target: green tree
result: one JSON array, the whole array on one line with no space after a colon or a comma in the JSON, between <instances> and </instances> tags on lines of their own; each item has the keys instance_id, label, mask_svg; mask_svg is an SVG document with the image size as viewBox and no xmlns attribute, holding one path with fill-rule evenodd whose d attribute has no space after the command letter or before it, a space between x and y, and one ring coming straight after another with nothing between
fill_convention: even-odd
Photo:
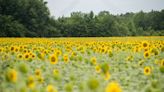
<instances>
[{"instance_id":1,"label":"green tree","mask_svg":"<svg viewBox=\"0 0 164 92\"><path fill-rule=\"evenodd\" d=\"M17 21L14 20L12 16L4 16L0 15L0 25L1 23L0 28L0 37L21 37L25 36L25 33L27 30L24 26Z\"/></svg>"}]
</instances>

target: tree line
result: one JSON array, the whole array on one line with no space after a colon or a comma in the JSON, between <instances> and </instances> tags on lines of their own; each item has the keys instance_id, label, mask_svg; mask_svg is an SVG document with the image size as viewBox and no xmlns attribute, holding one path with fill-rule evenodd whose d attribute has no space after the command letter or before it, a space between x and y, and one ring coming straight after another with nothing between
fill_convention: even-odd
<instances>
[{"instance_id":1,"label":"tree line","mask_svg":"<svg viewBox=\"0 0 164 92\"><path fill-rule=\"evenodd\" d=\"M110 14L110 12L106 11L102 11L95 15L92 11L89 13L75 12L71 13L70 17L60 17L56 19L50 15L49 8L48 10L47 4L48 3L43 0L0 0L0 37L99 37L120 36L163 36L164 34L164 9L160 11L156 11L152 10L151 12L145 12L141 11L137 13L132 13L132 12L124 14L114 15Z\"/></svg>"}]
</instances>

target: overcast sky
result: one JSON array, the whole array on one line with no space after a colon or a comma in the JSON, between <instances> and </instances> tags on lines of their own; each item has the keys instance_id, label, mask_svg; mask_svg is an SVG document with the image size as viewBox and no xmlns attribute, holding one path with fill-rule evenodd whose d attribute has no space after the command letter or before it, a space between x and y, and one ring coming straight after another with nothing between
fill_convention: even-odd
<instances>
[{"instance_id":1,"label":"overcast sky","mask_svg":"<svg viewBox=\"0 0 164 92\"><path fill-rule=\"evenodd\" d=\"M164 0L46 0L44 1L48 1L48 6L50 10L52 16L58 17L61 16L69 16L71 12L77 11L88 12L93 11L97 14L99 12L105 10L109 11L112 14L117 14L129 12L137 12L142 10L146 12L153 10L159 10L164 9Z\"/></svg>"}]
</instances>

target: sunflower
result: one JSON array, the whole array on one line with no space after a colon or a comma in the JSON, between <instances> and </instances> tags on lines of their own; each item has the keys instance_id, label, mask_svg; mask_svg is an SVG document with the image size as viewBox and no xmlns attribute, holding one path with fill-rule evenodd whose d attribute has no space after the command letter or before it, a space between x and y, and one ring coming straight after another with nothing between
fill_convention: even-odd
<instances>
[{"instance_id":1,"label":"sunflower","mask_svg":"<svg viewBox=\"0 0 164 92\"><path fill-rule=\"evenodd\" d=\"M109 65L107 63L103 63L102 65L101 63L101 69L104 74L106 74L109 70Z\"/></svg>"},{"instance_id":2,"label":"sunflower","mask_svg":"<svg viewBox=\"0 0 164 92\"><path fill-rule=\"evenodd\" d=\"M105 78L103 79L108 80L109 80L111 75L109 74L111 73L107 72L105 74Z\"/></svg>"},{"instance_id":3,"label":"sunflower","mask_svg":"<svg viewBox=\"0 0 164 92\"><path fill-rule=\"evenodd\" d=\"M97 62L97 61L96 57L92 57L91 59L91 63L95 65Z\"/></svg>"},{"instance_id":4,"label":"sunflower","mask_svg":"<svg viewBox=\"0 0 164 92\"><path fill-rule=\"evenodd\" d=\"M145 52L144 53L144 58L149 58L150 57L150 53L151 52L147 51Z\"/></svg>"},{"instance_id":5,"label":"sunflower","mask_svg":"<svg viewBox=\"0 0 164 92\"><path fill-rule=\"evenodd\" d=\"M24 59L27 60L31 59L30 58L30 57L29 53L25 53L24 55Z\"/></svg>"},{"instance_id":6,"label":"sunflower","mask_svg":"<svg viewBox=\"0 0 164 92\"><path fill-rule=\"evenodd\" d=\"M71 55L72 57L77 56L77 53L76 52L72 52Z\"/></svg>"},{"instance_id":7,"label":"sunflower","mask_svg":"<svg viewBox=\"0 0 164 92\"><path fill-rule=\"evenodd\" d=\"M164 60L163 58L160 62L160 66L163 67L164 67Z\"/></svg>"},{"instance_id":8,"label":"sunflower","mask_svg":"<svg viewBox=\"0 0 164 92\"><path fill-rule=\"evenodd\" d=\"M158 49L156 48L152 48L151 51L152 54L157 56L159 53Z\"/></svg>"},{"instance_id":9,"label":"sunflower","mask_svg":"<svg viewBox=\"0 0 164 92\"><path fill-rule=\"evenodd\" d=\"M161 48L161 52L164 52L164 46L162 47Z\"/></svg>"},{"instance_id":10,"label":"sunflower","mask_svg":"<svg viewBox=\"0 0 164 92\"><path fill-rule=\"evenodd\" d=\"M54 86L49 84L46 89L47 92L57 92L56 88L54 88Z\"/></svg>"},{"instance_id":11,"label":"sunflower","mask_svg":"<svg viewBox=\"0 0 164 92\"><path fill-rule=\"evenodd\" d=\"M101 53L105 53L106 52L106 48L104 46L101 50Z\"/></svg>"},{"instance_id":12,"label":"sunflower","mask_svg":"<svg viewBox=\"0 0 164 92\"><path fill-rule=\"evenodd\" d=\"M161 73L164 73L164 60L163 58L160 62L160 68L159 68Z\"/></svg>"},{"instance_id":13,"label":"sunflower","mask_svg":"<svg viewBox=\"0 0 164 92\"><path fill-rule=\"evenodd\" d=\"M55 51L55 55L58 56L62 55L62 51L58 49L58 50Z\"/></svg>"},{"instance_id":14,"label":"sunflower","mask_svg":"<svg viewBox=\"0 0 164 92\"><path fill-rule=\"evenodd\" d=\"M101 68L98 64L95 68L96 72L99 73L101 72Z\"/></svg>"},{"instance_id":15,"label":"sunflower","mask_svg":"<svg viewBox=\"0 0 164 92\"><path fill-rule=\"evenodd\" d=\"M144 53L145 52L149 51L150 48L149 47L145 47L144 49Z\"/></svg>"},{"instance_id":16,"label":"sunflower","mask_svg":"<svg viewBox=\"0 0 164 92\"><path fill-rule=\"evenodd\" d=\"M14 52L18 52L19 50L19 48L17 47L15 47Z\"/></svg>"},{"instance_id":17,"label":"sunflower","mask_svg":"<svg viewBox=\"0 0 164 92\"><path fill-rule=\"evenodd\" d=\"M159 55L159 51L157 49L154 53L154 55L157 55L155 56Z\"/></svg>"},{"instance_id":18,"label":"sunflower","mask_svg":"<svg viewBox=\"0 0 164 92\"><path fill-rule=\"evenodd\" d=\"M35 81L33 76L29 76L27 80L27 83L26 83L29 88L34 88L35 86Z\"/></svg>"},{"instance_id":19,"label":"sunflower","mask_svg":"<svg viewBox=\"0 0 164 92\"><path fill-rule=\"evenodd\" d=\"M15 50L15 46L11 46L10 49L11 53L12 52Z\"/></svg>"},{"instance_id":20,"label":"sunflower","mask_svg":"<svg viewBox=\"0 0 164 92\"><path fill-rule=\"evenodd\" d=\"M58 62L58 57L54 54L50 56L50 63L53 64L57 64Z\"/></svg>"},{"instance_id":21,"label":"sunflower","mask_svg":"<svg viewBox=\"0 0 164 92\"><path fill-rule=\"evenodd\" d=\"M144 64L144 60L140 60L138 63L139 66L142 66Z\"/></svg>"},{"instance_id":22,"label":"sunflower","mask_svg":"<svg viewBox=\"0 0 164 92\"><path fill-rule=\"evenodd\" d=\"M122 90L120 86L117 82L112 82L108 84L105 90L105 92L122 92Z\"/></svg>"},{"instance_id":23,"label":"sunflower","mask_svg":"<svg viewBox=\"0 0 164 92\"><path fill-rule=\"evenodd\" d=\"M157 59L155 59L154 62L154 64L158 65L159 64L159 60Z\"/></svg>"},{"instance_id":24,"label":"sunflower","mask_svg":"<svg viewBox=\"0 0 164 92\"><path fill-rule=\"evenodd\" d=\"M8 76L6 76L8 81L12 82L16 82L17 80L17 71L14 69L10 69L9 71L8 69L7 75Z\"/></svg>"},{"instance_id":25,"label":"sunflower","mask_svg":"<svg viewBox=\"0 0 164 92\"><path fill-rule=\"evenodd\" d=\"M22 59L23 57L23 55L22 54L18 54L17 57L18 59Z\"/></svg>"},{"instance_id":26,"label":"sunflower","mask_svg":"<svg viewBox=\"0 0 164 92\"><path fill-rule=\"evenodd\" d=\"M139 47L134 47L133 50L135 52L139 52Z\"/></svg>"},{"instance_id":27,"label":"sunflower","mask_svg":"<svg viewBox=\"0 0 164 92\"><path fill-rule=\"evenodd\" d=\"M132 57L131 55L127 57L126 60L127 61L133 61L133 55Z\"/></svg>"},{"instance_id":28,"label":"sunflower","mask_svg":"<svg viewBox=\"0 0 164 92\"><path fill-rule=\"evenodd\" d=\"M94 78L90 78L87 83L89 89L94 90L96 90L99 86L100 85L98 80Z\"/></svg>"},{"instance_id":29,"label":"sunflower","mask_svg":"<svg viewBox=\"0 0 164 92\"><path fill-rule=\"evenodd\" d=\"M54 69L53 72L54 75L59 75L59 70L58 69Z\"/></svg>"},{"instance_id":30,"label":"sunflower","mask_svg":"<svg viewBox=\"0 0 164 92\"><path fill-rule=\"evenodd\" d=\"M83 49L80 51L83 55L85 53L85 49Z\"/></svg>"},{"instance_id":31,"label":"sunflower","mask_svg":"<svg viewBox=\"0 0 164 92\"><path fill-rule=\"evenodd\" d=\"M149 44L147 41L143 41L142 43L142 47L145 48L146 48L150 45Z\"/></svg>"},{"instance_id":32,"label":"sunflower","mask_svg":"<svg viewBox=\"0 0 164 92\"><path fill-rule=\"evenodd\" d=\"M38 77L41 76L41 70L40 69L36 69L35 71L35 75Z\"/></svg>"},{"instance_id":33,"label":"sunflower","mask_svg":"<svg viewBox=\"0 0 164 92\"><path fill-rule=\"evenodd\" d=\"M0 47L0 53L3 52L3 48Z\"/></svg>"},{"instance_id":34,"label":"sunflower","mask_svg":"<svg viewBox=\"0 0 164 92\"><path fill-rule=\"evenodd\" d=\"M38 76L40 77L37 77L37 81L40 83L44 83L44 78L42 76Z\"/></svg>"},{"instance_id":35,"label":"sunflower","mask_svg":"<svg viewBox=\"0 0 164 92\"><path fill-rule=\"evenodd\" d=\"M151 73L151 68L148 66L147 65L144 69L144 75L150 75Z\"/></svg>"},{"instance_id":36,"label":"sunflower","mask_svg":"<svg viewBox=\"0 0 164 92\"><path fill-rule=\"evenodd\" d=\"M69 57L68 59L68 55L65 54L63 57L65 63L68 63Z\"/></svg>"},{"instance_id":37,"label":"sunflower","mask_svg":"<svg viewBox=\"0 0 164 92\"><path fill-rule=\"evenodd\" d=\"M31 59L32 57L33 59L37 56L36 55L32 53L31 55Z\"/></svg>"},{"instance_id":38,"label":"sunflower","mask_svg":"<svg viewBox=\"0 0 164 92\"><path fill-rule=\"evenodd\" d=\"M43 53L39 53L38 56L41 60L45 60L45 54Z\"/></svg>"},{"instance_id":39,"label":"sunflower","mask_svg":"<svg viewBox=\"0 0 164 92\"><path fill-rule=\"evenodd\" d=\"M23 53L27 53L27 50L25 49L24 48Z\"/></svg>"},{"instance_id":40,"label":"sunflower","mask_svg":"<svg viewBox=\"0 0 164 92\"><path fill-rule=\"evenodd\" d=\"M52 73L53 74L53 78L56 80L60 80L61 76L59 70L58 69L54 69Z\"/></svg>"}]
</instances>

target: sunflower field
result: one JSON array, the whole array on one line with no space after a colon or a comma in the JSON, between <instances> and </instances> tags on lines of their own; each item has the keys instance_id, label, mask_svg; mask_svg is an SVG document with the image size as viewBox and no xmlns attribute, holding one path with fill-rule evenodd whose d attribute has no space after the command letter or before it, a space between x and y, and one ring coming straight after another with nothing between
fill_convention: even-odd
<instances>
[{"instance_id":1,"label":"sunflower field","mask_svg":"<svg viewBox=\"0 0 164 92\"><path fill-rule=\"evenodd\" d=\"M0 92L164 92L164 37L117 37L105 38L100 38L0 38Z\"/></svg>"}]
</instances>

